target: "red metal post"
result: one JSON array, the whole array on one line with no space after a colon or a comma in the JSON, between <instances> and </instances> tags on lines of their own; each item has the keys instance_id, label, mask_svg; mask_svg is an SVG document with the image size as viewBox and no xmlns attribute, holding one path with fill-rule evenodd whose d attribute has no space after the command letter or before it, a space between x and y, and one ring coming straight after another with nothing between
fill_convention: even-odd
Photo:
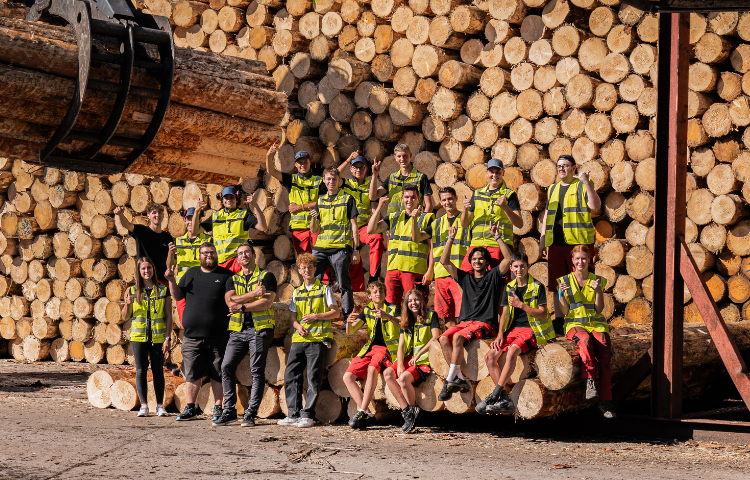
<instances>
[{"instance_id":1,"label":"red metal post","mask_svg":"<svg viewBox=\"0 0 750 480\"><path fill-rule=\"evenodd\" d=\"M654 224L656 241L654 252L653 355L652 384L652 415L664 418L679 418L682 413L683 297L683 282L679 272L680 264L680 242L684 236L686 209L687 140L686 135L689 56L689 14L659 14L658 103L656 153L656 186Z\"/></svg>"}]
</instances>

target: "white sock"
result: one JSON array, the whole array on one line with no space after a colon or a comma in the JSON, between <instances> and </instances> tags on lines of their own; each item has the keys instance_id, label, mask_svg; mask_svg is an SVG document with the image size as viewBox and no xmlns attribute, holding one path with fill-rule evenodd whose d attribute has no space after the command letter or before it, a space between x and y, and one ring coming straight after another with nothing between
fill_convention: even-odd
<instances>
[{"instance_id":1,"label":"white sock","mask_svg":"<svg viewBox=\"0 0 750 480\"><path fill-rule=\"evenodd\" d=\"M374 414L372 413L367 413L368 417L373 418L374 416Z\"/></svg>"},{"instance_id":2,"label":"white sock","mask_svg":"<svg viewBox=\"0 0 750 480\"><path fill-rule=\"evenodd\" d=\"M358 410L359 412L363 412L364 414L365 410L361 408L360 408Z\"/></svg>"},{"instance_id":3,"label":"white sock","mask_svg":"<svg viewBox=\"0 0 750 480\"><path fill-rule=\"evenodd\" d=\"M464 378L460 370L460 367L456 372L456 376L461 379L465 379Z\"/></svg>"},{"instance_id":4,"label":"white sock","mask_svg":"<svg viewBox=\"0 0 750 480\"><path fill-rule=\"evenodd\" d=\"M450 365L449 373L447 377L447 381L453 381L458 373L459 373L459 365L453 364Z\"/></svg>"}]
</instances>

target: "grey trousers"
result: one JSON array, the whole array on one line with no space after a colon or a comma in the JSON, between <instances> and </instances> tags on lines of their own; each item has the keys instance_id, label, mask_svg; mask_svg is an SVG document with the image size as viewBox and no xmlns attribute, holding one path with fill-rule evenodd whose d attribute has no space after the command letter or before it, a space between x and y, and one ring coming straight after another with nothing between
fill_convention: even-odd
<instances>
[{"instance_id":1,"label":"grey trousers","mask_svg":"<svg viewBox=\"0 0 750 480\"><path fill-rule=\"evenodd\" d=\"M352 252L347 249L341 249L329 254L313 249L313 254L317 261L315 276L322 280L324 275L330 266L335 272L341 288L342 302L342 309L345 318L353 311L353 292L350 269L351 269Z\"/></svg>"},{"instance_id":2,"label":"grey trousers","mask_svg":"<svg viewBox=\"0 0 750 480\"><path fill-rule=\"evenodd\" d=\"M325 368L325 360L327 348L322 342L294 342L291 346L287 359L284 387L288 411L288 417L295 418L300 417L314 419L316 406ZM305 408L302 408L303 373L306 367L308 384Z\"/></svg>"},{"instance_id":3,"label":"grey trousers","mask_svg":"<svg viewBox=\"0 0 750 480\"><path fill-rule=\"evenodd\" d=\"M247 411L255 417L261 402L265 385L265 372L267 353L274 336L273 328L257 331L253 328L237 332L231 332L226 348L221 369L225 409L235 409L237 400L235 373L237 367L248 352L249 352L252 378L252 384Z\"/></svg>"}]
</instances>

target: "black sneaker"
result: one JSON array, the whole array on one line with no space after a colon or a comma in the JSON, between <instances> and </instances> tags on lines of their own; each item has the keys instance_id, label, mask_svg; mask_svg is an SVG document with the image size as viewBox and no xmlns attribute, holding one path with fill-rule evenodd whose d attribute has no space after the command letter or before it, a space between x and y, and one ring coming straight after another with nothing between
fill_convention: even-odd
<instances>
[{"instance_id":1,"label":"black sneaker","mask_svg":"<svg viewBox=\"0 0 750 480\"><path fill-rule=\"evenodd\" d=\"M198 419L198 413L197 408L193 405L186 405L181 414L176 417L176 421L185 421L194 420Z\"/></svg>"},{"instance_id":2,"label":"black sneaker","mask_svg":"<svg viewBox=\"0 0 750 480\"><path fill-rule=\"evenodd\" d=\"M475 411L480 414L487 414L487 407L495 403L499 400L499 397L493 392L480 402L476 405Z\"/></svg>"},{"instance_id":3,"label":"black sneaker","mask_svg":"<svg viewBox=\"0 0 750 480\"><path fill-rule=\"evenodd\" d=\"M415 418L415 426L419 423L423 415L423 410L419 407L414 405L413 410Z\"/></svg>"},{"instance_id":4,"label":"black sneaker","mask_svg":"<svg viewBox=\"0 0 750 480\"><path fill-rule=\"evenodd\" d=\"M213 412L212 421L215 422L220 418L223 412L223 409L221 405L214 405Z\"/></svg>"},{"instance_id":5,"label":"black sneaker","mask_svg":"<svg viewBox=\"0 0 750 480\"><path fill-rule=\"evenodd\" d=\"M444 402L450 400L451 397L453 392L449 389L449 382L446 381L444 384L442 389L438 396L438 400Z\"/></svg>"},{"instance_id":6,"label":"black sneaker","mask_svg":"<svg viewBox=\"0 0 750 480\"><path fill-rule=\"evenodd\" d=\"M486 410L488 414L501 414L514 413L515 409L513 402L509 399L502 399L497 402L493 404L487 406Z\"/></svg>"},{"instance_id":7,"label":"black sneaker","mask_svg":"<svg viewBox=\"0 0 750 480\"><path fill-rule=\"evenodd\" d=\"M376 422L375 416L362 412L363 416L359 421L359 429L363 430L370 426L374 425Z\"/></svg>"},{"instance_id":8,"label":"black sneaker","mask_svg":"<svg viewBox=\"0 0 750 480\"><path fill-rule=\"evenodd\" d=\"M598 398L599 396L595 383L594 379L586 379L586 391L585 396L586 400L592 400Z\"/></svg>"},{"instance_id":9,"label":"black sneaker","mask_svg":"<svg viewBox=\"0 0 750 480\"><path fill-rule=\"evenodd\" d=\"M217 419L212 422L212 426L224 426L236 423L237 419L237 414L235 409L228 409L230 408L224 410Z\"/></svg>"},{"instance_id":10,"label":"black sneaker","mask_svg":"<svg viewBox=\"0 0 750 480\"><path fill-rule=\"evenodd\" d=\"M403 433L409 433L413 431L415 427L416 420L416 416L417 412L415 411L416 407L408 406L402 410L402 415L405 421L401 429Z\"/></svg>"},{"instance_id":11,"label":"black sneaker","mask_svg":"<svg viewBox=\"0 0 750 480\"><path fill-rule=\"evenodd\" d=\"M243 419L241 423L241 427L251 427L255 426L255 421L254 419L255 415L248 411L246 411L244 415Z\"/></svg>"},{"instance_id":12,"label":"black sneaker","mask_svg":"<svg viewBox=\"0 0 750 480\"><path fill-rule=\"evenodd\" d=\"M599 410L602 412L604 417L608 419L613 419L617 416L615 408L611 401L601 401L598 405Z\"/></svg>"},{"instance_id":13,"label":"black sneaker","mask_svg":"<svg viewBox=\"0 0 750 480\"><path fill-rule=\"evenodd\" d=\"M368 415L364 412L358 410L353 417L351 417L348 423L349 426L353 429L359 429L360 427L360 423L363 418L367 416Z\"/></svg>"},{"instance_id":14,"label":"black sneaker","mask_svg":"<svg viewBox=\"0 0 750 480\"><path fill-rule=\"evenodd\" d=\"M456 377L453 382L449 383L449 388L453 391L460 391L461 393L465 393L471 391L472 387L467 380L462 378Z\"/></svg>"}]
</instances>

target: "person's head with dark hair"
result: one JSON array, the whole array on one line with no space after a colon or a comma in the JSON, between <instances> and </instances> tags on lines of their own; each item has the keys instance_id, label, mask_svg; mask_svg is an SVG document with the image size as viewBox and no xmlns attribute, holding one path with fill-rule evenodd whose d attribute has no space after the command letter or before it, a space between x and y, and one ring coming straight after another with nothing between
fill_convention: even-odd
<instances>
[{"instance_id":1,"label":"person's head with dark hair","mask_svg":"<svg viewBox=\"0 0 750 480\"><path fill-rule=\"evenodd\" d=\"M237 249L237 257L238 261L243 268L254 269L255 265L255 253L252 244L248 242L241 244Z\"/></svg>"},{"instance_id":2,"label":"person's head with dark hair","mask_svg":"<svg viewBox=\"0 0 750 480\"><path fill-rule=\"evenodd\" d=\"M333 167L328 167L324 169L323 176L323 182L326 186L330 195L336 195L338 192L341 180L340 177L340 173L337 168Z\"/></svg>"},{"instance_id":3,"label":"person's head with dark hair","mask_svg":"<svg viewBox=\"0 0 750 480\"><path fill-rule=\"evenodd\" d=\"M527 255L523 252L514 252L510 257L510 270L520 282L525 283L526 278L528 273L528 259Z\"/></svg>"},{"instance_id":4,"label":"person's head with dark hair","mask_svg":"<svg viewBox=\"0 0 750 480\"><path fill-rule=\"evenodd\" d=\"M205 242L200 246L199 251L201 267L206 270L213 271L218 265L218 258L217 251L215 245L211 242Z\"/></svg>"},{"instance_id":5,"label":"person's head with dark hair","mask_svg":"<svg viewBox=\"0 0 750 480\"><path fill-rule=\"evenodd\" d=\"M471 252L469 260L472 267L474 271L475 275L484 276L487 272L492 258L490 252L484 247L480 246L474 248Z\"/></svg>"},{"instance_id":6,"label":"person's head with dark hair","mask_svg":"<svg viewBox=\"0 0 750 480\"><path fill-rule=\"evenodd\" d=\"M575 176L576 172L576 164L574 158L570 155L564 154L566 155L560 155L557 160L557 171L560 178L563 182L568 183L572 182Z\"/></svg>"},{"instance_id":7,"label":"person's head with dark hair","mask_svg":"<svg viewBox=\"0 0 750 480\"><path fill-rule=\"evenodd\" d=\"M420 202L417 185L413 184L408 184L403 187L402 194L402 200L404 204L406 210L408 214L418 207Z\"/></svg>"},{"instance_id":8,"label":"person's head with dark hair","mask_svg":"<svg viewBox=\"0 0 750 480\"><path fill-rule=\"evenodd\" d=\"M152 260L148 257L142 257L136 262L137 271L137 275L135 275L135 286L136 298L138 302L142 301L144 288L151 288L155 283L156 276L155 266Z\"/></svg>"},{"instance_id":9,"label":"person's head with dark hair","mask_svg":"<svg viewBox=\"0 0 750 480\"><path fill-rule=\"evenodd\" d=\"M164 206L157 203L150 203L146 209L146 215L149 220L149 226L152 230L157 231L161 231L161 227L164 217Z\"/></svg>"},{"instance_id":10,"label":"person's head with dark hair","mask_svg":"<svg viewBox=\"0 0 750 480\"><path fill-rule=\"evenodd\" d=\"M299 174L306 176L310 172L311 166L312 161L307 151L299 150L295 155L295 166Z\"/></svg>"},{"instance_id":11,"label":"person's head with dark hair","mask_svg":"<svg viewBox=\"0 0 750 480\"><path fill-rule=\"evenodd\" d=\"M452 187L448 186L440 188L439 193L439 197L441 205L445 210L446 212L451 213L453 217L457 214L456 205L457 197L456 190Z\"/></svg>"},{"instance_id":12,"label":"person's head with dark hair","mask_svg":"<svg viewBox=\"0 0 750 480\"><path fill-rule=\"evenodd\" d=\"M404 330L411 330L420 318L425 322L427 318L427 303L422 293L416 289L412 289L404 294L401 307L401 311L400 328Z\"/></svg>"}]
</instances>

